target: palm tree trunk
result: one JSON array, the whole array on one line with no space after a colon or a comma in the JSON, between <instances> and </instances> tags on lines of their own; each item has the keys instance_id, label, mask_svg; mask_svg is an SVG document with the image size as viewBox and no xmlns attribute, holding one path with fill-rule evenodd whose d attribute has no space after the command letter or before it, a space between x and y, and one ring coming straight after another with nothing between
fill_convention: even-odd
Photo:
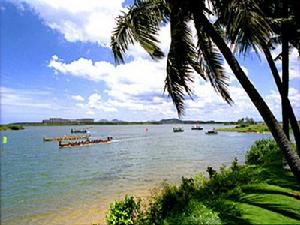
<instances>
[{"instance_id":1,"label":"palm tree trunk","mask_svg":"<svg viewBox=\"0 0 300 225\"><path fill-rule=\"evenodd\" d=\"M276 66L269 49L267 45L266 44L262 42L261 46L268 62L270 68L279 92L281 96L281 100L283 105L283 101L286 101L286 107L290 122L293 132L296 143L296 147L299 157L300 155L300 131L297 120L290 102L288 98L285 98L284 94L283 93L283 89L281 79L279 75L279 73Z\"/></svg>"},{"instance_id":2,"label":"palm tree trunk","mask_svg":"<svg viewBox=\"0 0 300 225\"><path fill-rule=\"evenodd\" d=\"M205 15L201 13L197 7L194 7L194 18L196 29L200 26L204 29L206 33L210 36L222 53L233 72L257 109L262 117L269 128L273 136L277 143L280 147L290 167L292 172L296 178L297 182L300 183L300 159L296 152L292 148L291 144L284 133L271 111L258 92L250 81L245 74L239 64L226 44L223 39L208 20Z\"/></svg>"},{"instance_id":3,"label":"palm tree trunk","mask_svg":"<svg viewBox=\"0 0 300 225\"><path fill-rule=\"evenodd\" d=\"M289 78L289 44L286 29L286 23L282 21L281 25L281 29L282 49L282 87L283 95L284 99L288 98ZM290 140L289 133L289 117L287 111L287 106L286 101L282 101L282 113L283 129L288 139ZM282 16L283 18L287 18L288 14L288 6L286 2L287 1L282 1Z\"/></svg>"},{"instance_id":4,"label":"palm tree trunk","mask_svg":"<svg viewBox=\"0 0 300 225\"><path fill-rule=\"evenodd\" d=\"M283 129L288 139L290 139L289 132L289 118L287 110L287 104L285 100L288 96L289 80L289 46L287 38L283 27L282 30L282 88L283 96L282 109L282 113Z\"/></svg>"}]
</instances>

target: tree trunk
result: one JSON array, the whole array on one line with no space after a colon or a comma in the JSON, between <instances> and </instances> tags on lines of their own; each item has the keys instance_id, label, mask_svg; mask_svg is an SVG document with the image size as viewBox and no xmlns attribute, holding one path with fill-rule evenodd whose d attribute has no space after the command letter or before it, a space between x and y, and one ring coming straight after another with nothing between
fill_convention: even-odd
<instances>
[{"instance_id":1,"label":"tree trunk","mask_svg":"<svg viewBox=\"0 0 300 225\"><path fill-rule=\"evenodd\" d=\"M199 26L203 28L220 50L225 58L231 69L248 95L269 128L275 140L281 149L290 167L292 172L296 178L297 182L300 183L300 159L296 152L292 148L291 144L284 133L269 108L253 85L247 77L243 71L239 64L226 44L223 39L204 15L194 6L194 17L196 28L196 30Z\"/></svg>"},{"instance_id":2,"label":"tree trunk","mask_svg":"<svg viewBox=\"0 0 300 225\"><path fill-rule=\"evenodd\" d=\"M290 140L289 131L289 118L287 110L287 103L285 99L288 98L289 80L289 46L287 38L285 32L284 28L284 24L282 24L283 28L282 29L282 101L282 113L283 129L288 139Z\"/></svg>"},{"instance_id":3,"label":"tree trunk","mask_svg":"<svg viewBox=\"0 0 300 225\"><path fill-rule=\"evenodd\" d=\"M280 93L282 102L285 100L286 102L286 107L290 121L296 143L297 150L299 157L300 155L300 131L297 120L290 102L288 98L284 99L283 89L280 76L276 66L269 49L265 43L262 43L261 45L267 60L276 84L279 92Z\"/></svg>"}]
</instances>

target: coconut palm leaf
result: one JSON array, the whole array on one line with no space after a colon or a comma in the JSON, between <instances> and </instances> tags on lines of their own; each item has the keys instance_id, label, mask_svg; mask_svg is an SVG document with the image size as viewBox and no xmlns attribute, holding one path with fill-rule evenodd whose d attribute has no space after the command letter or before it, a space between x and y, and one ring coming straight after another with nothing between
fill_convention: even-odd
<instances>
[{"instance_id":1,"label":"coconut palm leaf","mask_svg":"<svg viewBox=\"0 0 300 225\"><path fill-rule=\"evenodd\" d=\"M178 7L173 7L170 17L171 40L170 47L167 60L167 76L165 82L165 88L168 92L173 101L179 116L183 115L184 111L184 98L186 93L191 96L192 95L191 84L193 81L193 68L197 69L200 73L201 69L197 64L197 54L196 49L193 42L192 35L191 31L188 25L188 16L182 8Z\"/></svg>"},{"instance_id":2,"label":"coconut palm leaf","mask_svg":"<svg viewBox=\"0 0 300 225\"><path fill-rule=\"evenodd\" d=\"M216 14L218 15L218 23L224 25L226 32L226 37L230 42L235 44L237 52L244 53L251 47L257 52L259 52L257 48L261 42L266 43L269 41L270 35L272 31L269 21L268 21L257 2L253 0L212 0Z\"/></svg>"},{"instance_id":3,"label":"coconut palm leaf","mask_svg":"<svg viewBox=\"0 0 300 225\"><path fill-rule=\"evenodd\" d=\"M198 48L201 65L203 65L205 69L205 74L208 79L213 87L222 97L228 104L234 103L230 96L228 89L228 77L224 70L223 65L223 59L221 54L211 40L211 39L206 36L200 27L198 27L197 30Z\"/></svg>"},{"instance_id":4,"label":"coconut palm leaf","mask_svg":"<svg viewBox=\"0 0 300 225\"><path fill-rule=\"evenodd\" d=\"M161 59L164 55L158 45L159 43L158 39L156 38L159 30L159 27L162 22L166 22L169 10L163 0L150 0L144 1L138 0L140 1L135 1L134 5L128 8L128 12L122 12L122 14L116 18L116 26L112 33L111 42L111 46L114 56L116 63L124 63L123 55L128 49L129 44L134 44L134 42L138 42L146 51L153 59Z\"/></svg>"}]
</instances>

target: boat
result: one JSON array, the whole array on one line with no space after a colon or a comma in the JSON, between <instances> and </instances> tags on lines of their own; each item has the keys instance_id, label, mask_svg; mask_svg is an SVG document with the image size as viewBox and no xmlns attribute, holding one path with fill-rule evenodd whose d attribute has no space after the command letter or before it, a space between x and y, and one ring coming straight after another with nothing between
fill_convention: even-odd
<instances>
[{"instance_id":1,"label":"boat","mask_svg":"<svg viewBox=\"0 0 300 225\"><path fill-rule=\"evenodd\" d=\"M203 127L200 127L200 125L195 125L191 127L191 130L203 130Z\"/></svg>"},{"instance_id":2,"label":"boat","mask_svg":"<svg viewBox=\"0 0 300 225\"><path fill-rule=\"evenodd\" d=\"M72 133L87 133L87 130L85 129L77 130L79 129L73 129L72 127L71 132Z\"/></svg>"},{"instance_id":3,"label":"boat","mask_svg":"<svg viewBox=\"0 0 300 225\"><path fill-rule=\"evenodd\" d=\"M213 130L209 130L205 133L209 135L212 134L218 134L218 133L215 129L214 127Z\"/></svg>"},{"instance_id":4,"label":"boat","mask_svg":"<svg viewBox=\"0 0 300 225\"><path fill-rule=\"evenodd\" d=\"M45 142L54 141L72 140L86 139L90 137L92 135L88 134L85 134L87 135L73 136L67 136L51 137L43 137L43 141Z\"/></svg>"},{"instance_id":5,"label":"boat","mask_svg":"<svg viewBox=\"0 0 300 225\"><path fill-rule=\"evenodd\" d=\"M111 142L113 138L109 136L105 139L97 138L89 138L85 140L75 141L71 141L67 142L59 141L58 146L59 144L59 148L72 147L77 147L90 145L97 144L106 144L111 143Z\"/></svg>"},{"instance_id":6,"label":"boat","mask_svg":"<svg viewBox=\"0 0 300 225\"><path fill-rule=\"evenodd\" d=\"M173 132L183 132L185 130L183 128L179 127L175 128L173 128Z\"/></svg>"}]
</instances>

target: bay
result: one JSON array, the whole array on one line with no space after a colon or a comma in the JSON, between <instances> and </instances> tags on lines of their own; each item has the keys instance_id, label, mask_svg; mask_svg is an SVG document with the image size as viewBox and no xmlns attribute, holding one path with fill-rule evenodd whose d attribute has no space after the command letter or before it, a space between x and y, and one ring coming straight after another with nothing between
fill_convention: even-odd
<instances>
[{"instance_id":1,"label":"bay","mask_svg":"<svg viewBox=\"0 0 300 225\"><path fill-rule=\"evenodd\" d=\"M223 125L203 125L204 131L191 131L191 125L183 125L185 132L173 133L172 128L178 125L146 125L92 126L62 126L28 127L24 130L18 131L5 131L0 134L7 137L8 143L1 146L1 224L89 224L103 220L105 212L111 202L127 194L143 196L149 195L149 190L157 186L164 180L176 183L180 182L182 176L190 177L200 172L205 172L208 165L218 169L222 164L229 165L235 156L242 164L246 152L257 139L272 137L268 134L247 134L228 132L221 132L217 135L206 135L205 131L214 128L223 127ZM112 136L115 140L110 144L101 144L79 147L59 149L57 142L43 142L43 137L70 135L71 128L83 129L88 128L92 135L98 137Z\"/></svg>"}]
</instances>

